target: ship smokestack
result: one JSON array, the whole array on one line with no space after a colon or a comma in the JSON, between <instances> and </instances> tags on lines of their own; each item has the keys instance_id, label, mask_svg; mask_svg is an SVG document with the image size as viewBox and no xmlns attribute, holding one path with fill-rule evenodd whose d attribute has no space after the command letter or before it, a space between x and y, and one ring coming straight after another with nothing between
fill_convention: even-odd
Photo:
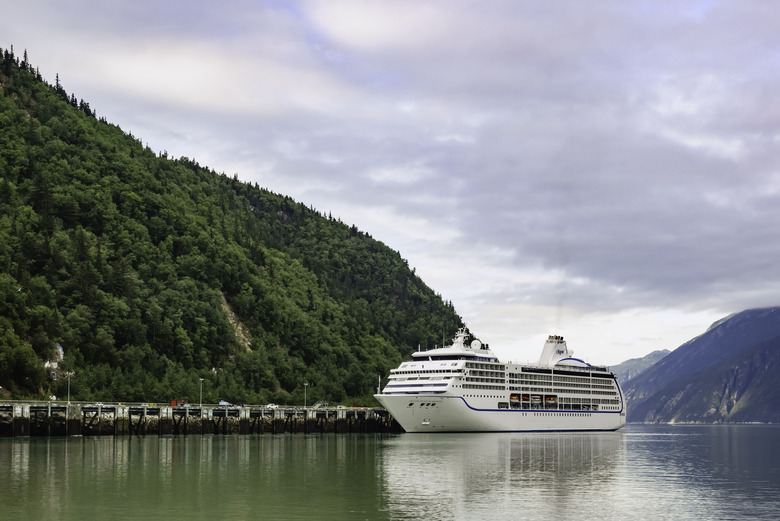
<instances>
[{"instance_id":1,"label":"ship smokestack","mask_svg":"<svg viewBox=\"0 0 780 521\"><path fill-rule=\"evenodd\" d=\"M539 360L539 366L553 366L562 359L570 357L573 355L573 351L568 349L566 342L562 336L558 335L549 335Z\"/></svg>"}]
</instances>

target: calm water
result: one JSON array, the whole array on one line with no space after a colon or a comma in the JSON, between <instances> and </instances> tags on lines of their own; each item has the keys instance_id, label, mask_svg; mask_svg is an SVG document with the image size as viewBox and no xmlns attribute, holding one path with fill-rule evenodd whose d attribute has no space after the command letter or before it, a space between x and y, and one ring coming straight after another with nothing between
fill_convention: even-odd
<instances>
[{"instance_id":1,"label":"calm water","mask_svg":"<svg viewBox=\"0 0 780 521\"><path fill-rule=\"evenodd\" d=\"M432 435L298 435L157 437L0 439L0 520L169 519L465 519L562 520L780 519L780 426L631 426L616 433Z\"/></svg>"}]
</instances>

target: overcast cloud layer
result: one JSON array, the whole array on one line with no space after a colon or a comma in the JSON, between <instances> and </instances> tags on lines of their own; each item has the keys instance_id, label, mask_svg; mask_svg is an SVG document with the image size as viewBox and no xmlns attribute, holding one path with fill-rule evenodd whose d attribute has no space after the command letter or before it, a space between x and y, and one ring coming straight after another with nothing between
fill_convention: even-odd
<instances>
[{"instance_id":1,"label":"overcast cloud layer","mask_svg":"<svg viewBox=\"0 0 780 521\"><path fill-rule=\"evenodd\" d=\"M773 2L441 1L198 2L188 1L51 1L12 2L2 8L0 46L28 52L30 60L52 84L57 73L63 86L109 120L160 151L196 159L200 163L293 198L362 229L397 250L432 288L451 301L469 326L504 359L536 359L546 334L564 334L576 354L592 362L613 364L659 349L674 349L723 316L750 307L780 305L780 35L780 7Z\"/></svg>"}]
</instances>

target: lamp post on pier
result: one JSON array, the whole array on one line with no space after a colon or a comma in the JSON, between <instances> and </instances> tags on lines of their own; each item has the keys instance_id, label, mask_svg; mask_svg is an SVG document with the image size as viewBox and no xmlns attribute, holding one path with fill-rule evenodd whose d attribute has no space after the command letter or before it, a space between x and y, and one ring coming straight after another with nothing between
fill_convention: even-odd
<instances>
[{"instance_id":1,"label":"lamp post on pier","mask_svg":"<svg viewBox=\"0 0 780 521\"><path fill-rule=\"evenodd\" d=\"M202 412L202 390L204 378L200 378L200 394L199 407L201 410Z\"/></svg>"},{"instance_id":2,"label":"lamp post on pier","mask_svg":"<svg viewBox=\"0 0 780 521\"><path fill-rule=\"evenodd\" d=\"M67 402L69 406L70 404L70 387L71 377L74 373L70 371L66 373L68 378L67 395Z\"/></svg>"},{"instance_id":3,"label":"lamp post on pier","mask_svg":"<svg viewBox=\"0 0 780 521\"><path fill-rule=\"evenodd\" d=\"M307 403L307 392L308 382L304 382L304 409L306 409Z\"/></svg>"}]
</instances>

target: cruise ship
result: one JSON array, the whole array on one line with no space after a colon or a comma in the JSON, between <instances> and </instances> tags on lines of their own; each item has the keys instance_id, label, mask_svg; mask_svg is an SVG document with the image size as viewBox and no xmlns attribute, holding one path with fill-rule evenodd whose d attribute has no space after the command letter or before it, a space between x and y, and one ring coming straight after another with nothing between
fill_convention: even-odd
<instances>
[{"instance_id":1,"label":"cruise ship","mask_svg":"<svg viewBox=\"0 0 780 521\"><path fill-rule=\"evenodd\" d=\"M548 337L537 364L501 363L486 345L474 338L466 328L460 328L450 346L413 353L412 359L392 370L386 386L374 396L406 432L509 432L532 431L611 431L619 429L626 424L626 409L623 395L616 378L606 367L594 366L574 357L562 336L552 335Z\"/></svg>"}]
</instances>

